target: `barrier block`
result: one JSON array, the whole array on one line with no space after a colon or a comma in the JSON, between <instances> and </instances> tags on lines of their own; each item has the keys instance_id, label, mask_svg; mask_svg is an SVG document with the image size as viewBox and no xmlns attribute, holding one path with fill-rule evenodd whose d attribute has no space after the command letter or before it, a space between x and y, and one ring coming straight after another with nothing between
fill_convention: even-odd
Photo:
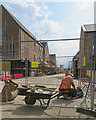
<instances>
[{"instance_id":1,"label":"barrier block","mask_svg":"<svg viewBox=\"0 0 96 120\"><path fill-rule=\"evenodd\" d=\"M6 80L11 80L11 76L9 75L10 76L6 76ZM5 81L5 76L2 76L2 81Z\"/></svg>"},{"instance_id":2,"label":"barrier block","mask_svg":"<svg viewBox=\"0 0 96 120\"><path fill-rule=\"evenodd\" d=\"M16 79L21 78L23 78L23 74L14 74L14 78Z\"/></svg>"}]
</instances>

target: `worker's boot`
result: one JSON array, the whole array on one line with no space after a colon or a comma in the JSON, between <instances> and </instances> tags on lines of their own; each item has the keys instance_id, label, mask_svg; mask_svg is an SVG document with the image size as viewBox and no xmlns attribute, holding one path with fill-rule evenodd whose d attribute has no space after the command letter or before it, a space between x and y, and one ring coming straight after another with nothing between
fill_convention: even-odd
<instances>
[{"instance_id":1,"label":"worker's boot","mask_svg":"<svg viewBox=\"0 0 96 120\"><path fill-rule=\"evenodd\" d=\"M67 96L69 95L64 94L63 96L65 99L69 99L71 98Z\"/></svg>"},{"instance_id":2,"label":"worker's boot","mask_svg":"<svg viewBox=\"0 0 96 120\"><path fill-rule=\"evenodd\" d=\"M57 95L57 99L59 99L59 97L61 96Z\"/></svg>"}]
</instances>

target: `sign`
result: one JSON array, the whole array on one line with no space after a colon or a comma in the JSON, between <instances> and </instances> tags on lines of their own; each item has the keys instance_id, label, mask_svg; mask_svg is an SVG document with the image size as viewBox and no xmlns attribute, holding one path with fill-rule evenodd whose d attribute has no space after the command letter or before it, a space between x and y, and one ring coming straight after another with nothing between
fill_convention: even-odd
<instances>
[{"instance_id":1,"label":"sign","mask_svg":"<svg viewBox=\"0 0 96 120\"><path fill-rule=\"evenodd\" d=\"M91 77L91 71L89 70L87 70L87 76Z\"/></svg>"},{"instance_id":2,"label":"sign","mask_svg":"<svg viewBox=\"0 0 96 120\"><path fill-rule=\"evenodd\" d=\"M31 64L31 68L38 68L38 61L32 61Z\"/></svg>"},{"instance_id":3,"label":"sign","mask_svg":"<svg viewBox=\"0 0 96 120\"><path fill-rule=\"evenodd\" d=\"M86 60L84 55L83 60L83 66L86 66Z\"/></svg>"}]
</instances>

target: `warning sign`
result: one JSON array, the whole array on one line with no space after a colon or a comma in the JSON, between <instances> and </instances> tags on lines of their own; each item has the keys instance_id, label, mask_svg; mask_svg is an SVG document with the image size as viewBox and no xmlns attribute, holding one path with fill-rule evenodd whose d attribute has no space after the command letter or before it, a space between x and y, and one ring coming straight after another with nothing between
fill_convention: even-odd
<instances>
[{"instance_id":1,"label":"warning sign","mask_svg":"<svg viewBox=\"0 0 96 120\"><path fill-rule=\"evenodd\" d=\"M91 77L91 71L89 70L87 70L87 76Z\"/></svg>"},{"instance_id":2,"label":"warning sign","mask_svg":"<svg viewBox=\"0 0 96 120\"><path fill-rule=\"evenodd\" d=\"M86 60L84 55L83 60L83 66L86 66Z\"/></svg>"},{"instance_id":3,"label":"warning sign","mask_svg":"<svg viewBox=\"0 0 96 120\"><path fill-rule=\"evenodd\" d=\"M38 61L32 61L31 64L31 68L38 68Z\"/></svg>"}]
</instances>

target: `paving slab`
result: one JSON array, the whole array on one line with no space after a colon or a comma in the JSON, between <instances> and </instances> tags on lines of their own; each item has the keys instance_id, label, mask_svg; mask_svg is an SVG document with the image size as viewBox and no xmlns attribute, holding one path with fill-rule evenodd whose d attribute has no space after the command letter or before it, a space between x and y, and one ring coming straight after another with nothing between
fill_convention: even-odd
<instances>
[{"instance_id":1,"label":"paving slab","mask_svg":"<svg viewBox=\"0 0 96 120\"><path fill-rule=\"evenodd\" d=\"M13 101L7 103L3 103L2 106L2 117L5 118L43 118L41 119L46 118L50 118L55 119L64 118L68 117L66 118L77 118L81 117L82 118L86 117L86 118L89 116L81 115L79 115L81 114L76 112L76 107L80 105L80 103L84 100L83 98L72 100L67 100L63 98L58 99L56 98L55 98L51 100L48 108L46 109L42 108L38 100L37 100L35 105L26 105L24 101L25 96L20 96L18 95L16 99ZM57 88L58 91L58 89L60 84L63 77L63 75L56 75L52 76L36 77L29 77L28 79L28 83L31 85L36 85L34 84L40 85L44 85L48 86L46 87ZM21 79L14 79L15 82L20 85L25 84L25 78ZM75 79L75 84L78 85L78 81L76 80ZM85 106L83 102L83 107L85 107Z\"/></svg>"}]
</instances>

